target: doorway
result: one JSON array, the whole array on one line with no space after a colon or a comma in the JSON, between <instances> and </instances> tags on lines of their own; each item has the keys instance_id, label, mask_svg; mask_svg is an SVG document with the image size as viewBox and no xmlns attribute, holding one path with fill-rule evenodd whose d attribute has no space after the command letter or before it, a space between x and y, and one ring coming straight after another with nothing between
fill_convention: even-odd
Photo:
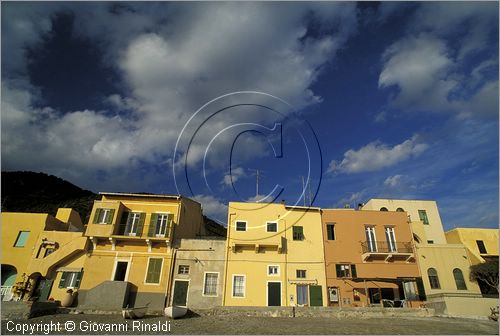
<instances>
[{"instance_id":1,"label":"doorway","mask_svg":"<svg viewBox=\"0 0 500 336\"><path fill-rule=\"evenodd\" d=\"M187 306L187 295L188 293L189 281L181 280L175 280L174 285L174 289L172 305L177 306Z\"/></svg>"},{"instance_id":2,"label":"doorway","mask_svg":"<svg viewBox=\"0 0 500 336\"><path fill-rule=\"evenodd\" d=\"M125 281L126 279L127 272L128 268L128 262L126 261L118 261L116 264L114 277L113 278L114 281Z\"/></svg>"},{"instance_id":3,"label":"doorway","mask_svg":"<svg viewBox=\"0 0 500 336\"><path fill-rule=\"evenodd\" d=\"M267 287L268 296L267 300L268 306L281 306L281 283L279 282L269 282L267 283L268 289Z\"/></svg>"}]
</instances>

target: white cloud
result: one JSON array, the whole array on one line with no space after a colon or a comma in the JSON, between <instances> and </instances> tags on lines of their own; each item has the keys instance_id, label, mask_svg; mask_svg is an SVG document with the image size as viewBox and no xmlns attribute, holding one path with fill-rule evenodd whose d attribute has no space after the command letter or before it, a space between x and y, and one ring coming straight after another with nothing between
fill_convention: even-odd
<instances>
[{"instance_id":1,"label":"white cloud","mask_svg":"<svg viewBox=\"0 0 500 336\"><path fill-rule=\"evenodd\" d=\"M245 168L238 167L236 168L231 170L231 174L228 174L224 175L223 180L224 181L220 182L226 186L230 187L237 182L240 178L248 176L247 175L244 169Z\"/></svg>"},{"instance_id":2,"label":"white cloud","mask_svg":"<svg viewBox=\"0 0 500 336\"><path fill-rule=\"evenodd\" d=\"M401 182L403 176L401 175L395 175L393 176L389 176L384 182L384 186L392 188L399 186Z\"/></svg>"},{"instance_id":3,"label":"white cloud","mask_svg":"<svg viewBox=\"0 0 500 336\"><path fill-rule=\"evenodd\" d=\"M334 160L330 162L328 172L341 173L354 173L374 171L395 165L412 157L417 157L428 148L428 145L419 141L416 135L400 144L391 147L378 141L373 142L357 150L351 149L344 153L344 158L340 163Z\"/></svg>"}]
</instances>

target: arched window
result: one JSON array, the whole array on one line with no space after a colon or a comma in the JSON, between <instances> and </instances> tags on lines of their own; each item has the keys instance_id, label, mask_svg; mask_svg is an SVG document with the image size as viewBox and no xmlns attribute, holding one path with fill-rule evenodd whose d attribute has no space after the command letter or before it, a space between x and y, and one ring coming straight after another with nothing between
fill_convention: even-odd
<instances>
[{"instance_id":1,"label":"arched window","mask_svg":"<svg viewBox=\"0 0 500 336\"><path fill-rule=\"evenodd\" d=\"M398 212L404 212L404 209L400 207L395 210Z\"/></svg>"},{"instance_id":2,"label":"arched window","mask_svg":"<svg viewBox=\"0 0 500 336\"><path fill-rule=\"evenodd\" d=\"M453 275L455 280L456 285L458 290L467 290L466 284L464 279L463 274L461 270L457 268L456 267L453 271Z\"/></svg>"},{"instance_id":3,"label":"arched window","mask_svg":"<svg viewBox=\"0 0 500 336\"><path fill-rule=\"evenodd\" d=\"M434 289L440 289L440 285L438 276L437 271L433 268L429 268L427 274L428 272L428 276L431 288Z\"/></svg>"},{"instance_id":4,"label":"arched window","mask_svg":"<svg viewBox=\"0 0 500 336\"><path fill-rule=\"evenodd\" d=\"M379 211L387 211L389 210L385 207L383 207L379 209L381 210Z\"/></svg>"}]
</instances>

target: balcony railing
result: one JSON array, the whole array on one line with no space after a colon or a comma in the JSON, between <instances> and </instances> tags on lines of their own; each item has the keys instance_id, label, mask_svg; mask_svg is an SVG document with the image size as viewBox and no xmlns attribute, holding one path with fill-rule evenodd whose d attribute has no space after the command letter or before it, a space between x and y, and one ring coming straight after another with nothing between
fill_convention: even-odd
<instances>
[{"instance_id":1,"label":"balcony railing","mask_svg":"<svg viewBox=\"0 0 500 336\"><path fill-rule=\"evenodd\" d=\"M0 289L0 296L2 301L10 301L12 298L13 297L12 286L1 286Z\"/></svg>"},{"instance_id":2,"label":"balcony railing","mask_svg":"<svg viewBox=\"0 0 500 336\"><path fill-rule=\"evenodd\" d=\"M386 241L366 241L361 243L362 249L362 253L413 253L413 249L410 242L403 242L389 243Z\"/></svg>"},{"instance_id":3,"label":"balcony railing","mask_svg":"<svg viewBox=\"0 0 500 336\"><path fill-rule=\"evenodd\" d=\"M172 225L170 222L169 225L161 228L156 228L156 224L152 229L150 225L139 226L137 225L132 226L127 224L117 224L116 226L114 235L117 236L135 237L144 238L169 238L171 234Z\"/></svg>"}]
</instances>

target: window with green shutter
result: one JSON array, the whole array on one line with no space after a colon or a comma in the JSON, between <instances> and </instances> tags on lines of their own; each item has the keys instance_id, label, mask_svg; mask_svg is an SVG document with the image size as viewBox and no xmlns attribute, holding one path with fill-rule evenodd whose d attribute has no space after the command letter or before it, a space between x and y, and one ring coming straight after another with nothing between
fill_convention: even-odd
<instances>
[{"instance_id":1,"label":"window with green shutter","mask_svg":"<svg viewBox=\"0 0 500 336\"><path fill-rule=\"evenodd\" d=\"M114 209L97 208L94 215L93 223L96 224L110 224L112 223L115 211Z\"/></svg>"},{"instance_id":2,"label":"window with green shutter","mask_svg":"<svg viewBox=\"0 0 500 336\"><path fill-rule=\"evenodd\" d=\"M150 258L149 260L147 274L145 283L155 284L157 284L160 282L160 278L163 259L161 258Z\"/></svg>"},{"instance_id":3,"label":"window with green shutter","mask_svg":"<svg viewBox=\"0 0 500 336\"><path fill-rule=\"evenodd\" d=\"M61 279L60 279L58 287L61 288L79 288L80 284L83 274L83 272L62 272Z\"/></svg>"},{"instance_id":4,"label":"window with green shutter","mask_svg":"<svg viewBox=\"0 0 500 336\"><path fill-rule=\"evenodd\" d=\"M423 224L427 224L428 225L429 223L427 215L426 210L418 210L419 218L423 223Z\"/></svg>"},{"instance_id":5,"label":"window with green shutter","mask_svg":"<svg viewBox=\"0 0 500 336\"><path fill-rule=\"evenodd\" d=\"M304 238L303 231L303 227L301 226L293 226L293 240L303 240Z\"/></svg>"},{"instance_id":6,"label":"window with green shutter","mask_svg":"<svg viewBox=\"0 0 500 336\"><path fill-rule=\"evenodd\" d=\"M18 234L18 235L15 242L14 247L24 247L29 236L30 231L20 231Z\"/></svg>"}]
</instances>

